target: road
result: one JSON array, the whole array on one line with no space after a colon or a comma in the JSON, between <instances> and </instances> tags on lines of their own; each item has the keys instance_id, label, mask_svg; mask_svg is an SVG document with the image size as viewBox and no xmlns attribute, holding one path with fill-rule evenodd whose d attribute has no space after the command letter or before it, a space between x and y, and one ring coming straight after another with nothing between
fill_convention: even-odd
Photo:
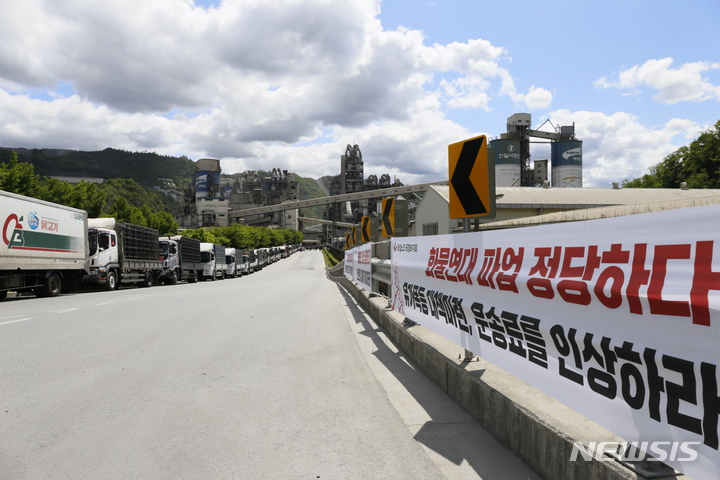
<instances>
[{"instance_id":1,"label":"road","mask_svg":"<svg viewBox=\"0 0 720 480\"><path fill-rule=\"evenodd\" d=\"M247 277L211 282L76 293L55 298L10 297L0 305L0 479L432 479L455 478L514 479L536 478L522 462L502 448L429 380L413 368L337 285L326 278L319 251L302 251Z\"/></svg>"}]
</instances>

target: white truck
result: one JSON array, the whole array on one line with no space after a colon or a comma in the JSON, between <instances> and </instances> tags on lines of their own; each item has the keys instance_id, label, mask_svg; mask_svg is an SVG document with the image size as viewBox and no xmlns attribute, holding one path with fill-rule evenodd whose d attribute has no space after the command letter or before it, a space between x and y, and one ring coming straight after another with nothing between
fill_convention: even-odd
<instances>
[{"instance_id":1,"label":"white truck","mask_svg":"<svg viewBox=\"0 0 720 480\"><path fill-rule=\"evenodd\" d=\"M106 290L115 290L122 284L135 284L145 287L151 286L158 282L163 268L163 263L160 259L158 236L158 230L117 221L112 218L88 219L88 234L90 273L83 278L82 283L87 284L104 286Z\"/></svg>"},{"instance_id":2,"label":"white truck","mask_svg":"<svg viewBox=\"0 0 720 480\"><path fill-rule=\"evenodd\" d=\"M238 271L238 275L247 275L251 272L249 268L249 257L244 250L236 250L236 270Z\"/></svg>"},{"instance_id":3,"label":"white truck","mask_svg":"<svg viewBox=\"0 0 720 480\"><path fill-rule=\"evenodd\" d=\"M227 246L225 250L226 268L226 277L235 278L239 276L240 274L238 267L236 252L236 248L227 248Z\"/></svg>"},{"instance_id":4,"label":"white truck","mask_svg":"<svg viewBox=\"0 0 720 480\"><path fill-rule=\"evenodd\" d=\"M201 261L203 265L203 272L201 280L211 279L213 281L219 278L223 279L227 270L227 265L225 262L225 248L226 247L207 242L200 243Z\"/></svg>"},{"instance_id":5,"label":"white truck","mask_svg":"<svg viewBox=\"0 0 720 480\"><path fill-rule=\"evenodd\" d=\"M163 262L163 271L159 279L166 284L175 284L179 281L184 280L194 284L203 274L203 264L201 260L200 241L196 239L179 235L165 236L159 238L160 250L160 257Z\"/></svg>"},{"instance_id":6,"label":"white truck","mask_svg":"<svg viewBox=\"0 0 720 480\"><path fill-rule=\"evenodd\" d=\"M11 290L19 293L30 291L39 296L56 296L62 291L70 291L80 283L81 278L89 272L88 243L88 219L85 211L6 192L0 190L0 220L2 227L2 244L0 244L0 300L4 299Z\"/></svg>"},{"instance_id":7,"label":"white truck","mask_svg":"<svg viewBox=\"0 0 720 480\"><path fill-rule=\"evenodd\" d=\"M259 270L259 263L257 255L255 249L245 250L245 253L248 257L248 270L250 274Z\"/></svg>"}]
</instances>

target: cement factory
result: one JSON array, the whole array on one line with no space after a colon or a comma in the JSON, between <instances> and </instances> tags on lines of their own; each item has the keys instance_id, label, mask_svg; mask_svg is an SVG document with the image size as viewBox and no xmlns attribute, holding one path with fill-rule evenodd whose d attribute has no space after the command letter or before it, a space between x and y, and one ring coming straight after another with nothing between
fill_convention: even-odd
<instances>
[{"instance_id":1,"label":"cement factory","mask_svg":"<svg viewBox=\"0 0 720 480\"><path fill-rule=\"evenodd\" d=\"M184 228L223 226L236 223L303 230L303 222L312 220L304 217L299 209L299 183L294 174L275 167L269 176L256 170L232 175L221 175L220 159L201 159L196 162L196 170L191 186L185 193L183 215L177 219ZM496 187L533 187L582 188L582 141L576 138L574 125L554 128L552 132L531 129L531 114L517 113L508 118L506 132L488 142L495 164ZM362 216L377 216L377 205L391 188L404 186L399 180L390 178L389 174L364 176L365 165L359 145L348 145L340 160L340 174L334 178L329 188L327 201L314 204L325 206L323 218L316 221L342 227L346 224L357 224ZM534 160L531 164L530 143L550 143L550 159ZM430 187L422 187L405 196L414 205L421 201L420 194ZM331 198L339 195L347 197L338 202ZM378 190L377 197L366 194Z\"/></svg>"},{"instance_id":2,"label":"cement factory","mask_svg":"<svg viewBox=\"0 0 720 480\"><path fill-rule=\"evenodd\" d=\"M562 126L555 132L548 132L530 129L532 115L525 113L520 113L507 118L507 131L496 139L489 141L488 146L494 151L496 187L543 186L549 181L547 173L551 173L551 186L558 188L582 188L582 141L575 138L575 126ZM550 166L547 159L535 160L530 167L530 148L531 138L549 140L551 145Z\"/></svg>"}]
</instances>

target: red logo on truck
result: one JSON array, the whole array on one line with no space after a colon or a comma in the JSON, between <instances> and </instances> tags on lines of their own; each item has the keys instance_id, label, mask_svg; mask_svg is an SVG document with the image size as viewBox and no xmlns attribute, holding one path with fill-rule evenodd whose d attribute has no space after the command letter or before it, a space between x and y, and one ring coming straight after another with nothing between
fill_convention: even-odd
<instances>
[{"instance_id":1,"label":"red logo on truck","mask_svg":"<svg viewBox=\"0 0 720 480\"><path fill-rule=\"evenodd\" d=\"M21 231L22 226L18 217L16 214L12 214L7 217L3 227L2 236L3 240L6 245L10 246L10 238L8 238L8 228L11 222L11 221L15 221L15 226L13 227L13 231L16 229ZM13 237L16 236L13 233ZM15 238L13 238L14 242Z\"/></svg>"}]
</instances>

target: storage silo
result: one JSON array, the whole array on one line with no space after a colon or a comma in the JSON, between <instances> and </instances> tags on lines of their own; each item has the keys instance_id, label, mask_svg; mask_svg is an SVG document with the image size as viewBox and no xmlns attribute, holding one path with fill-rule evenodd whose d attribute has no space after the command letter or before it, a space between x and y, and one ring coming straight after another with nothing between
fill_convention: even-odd
<instances>
[{"instance_id":1,"label":"storage silo","mask_svg":"<svg viewBox=\"0 0 720 480\"><path fill-rule=\"evenodd\" d=\"M517 187L521 186L522 165L520 147L520 141L512 139L497 139L489 142L488 145L492 150L495 164L495 178L496 186L507 187Z\"/></svg>"},{"instance_id":2,"label":"storage silo","mask_svg":"<svg viewBox=\"0 0 720 480\"><path fill-rule=\"evenodd\" d=\"M219 185L220 175L218 172L200 171L195 173L195 194L196 198L207 198L216 196L219 191Z\"/></svg>"},{"instance_id":3,"label":"storage silo","mask_svg":"<svg viewBox=\"0 0 720 480\"><path fill-rule=\"evenodd\" d=\"M552 179L552 186L558 188L578 188L582 187L582 142L577 140L564 141L552 142L551 147Z\"/></svg>"},{"instance_id":4,"label":"storage silo","mask_svg":"<svg viewBox=\"0 0 720 480\"><path fill-rule=\"evenodd\" d=\"M210 189L209 174L210 172L205 171L195 172L195 190L196 198L205 198L209 196Z\"/></svg>"}]
</instances>

